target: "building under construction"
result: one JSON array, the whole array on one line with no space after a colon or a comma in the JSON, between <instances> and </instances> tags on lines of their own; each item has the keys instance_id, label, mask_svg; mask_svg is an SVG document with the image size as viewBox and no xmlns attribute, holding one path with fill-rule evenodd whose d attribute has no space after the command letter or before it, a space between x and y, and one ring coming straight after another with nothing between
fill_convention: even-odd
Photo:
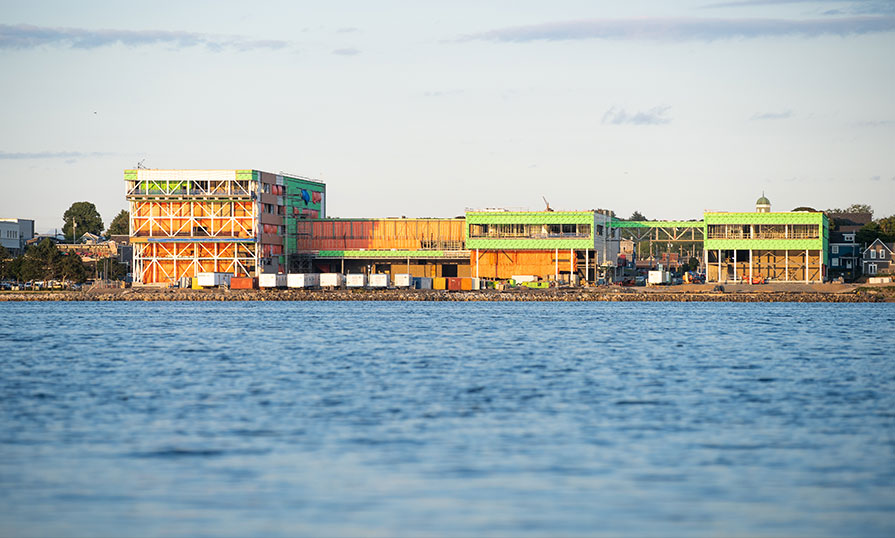
<instances>
[{"instance_id":1,"label":"building under construction","mask_svg":"<svg viewBox=\"0 0 895 538\"><path fill-rule=\"evenodd\" d=\"M409 274L420 277L459 277L470 276L469 253L465 245L465 219L409 218L358 218L354 219L321 219L296 222L296 255L313 258L313 271L317 272Z\"/></svg>"},{"instance_id":2,"label":"building under construction","mask_svg":"<svg viewBox=\"0 0 895 538\"><path fill-rule=\"evenodd\" d=\"M704 259L707 281L718 282L786 281L821 282L827 277L829 224L827 216L821 211L770 212L770 201L763 196L757 201L755 213L739 213L705 212L704 217L705 234Z\"/></svg>"},{"instance_id":3,"label":"building under construction","mask_svg":"<svg viewBox=\"0 0 895 538\"><path fill-rule=\"evenodd\" d=\"M202 272L220 272L243 276L256 276L263 272L284 272L294 240L290 243L287 230L294 229L297 221L326 216L325 184L307 178L252 170L162 170L134 169L125 171L126 192L130 213L130 238L133 245L134 282L146 284L169 284Z\"/></svg>"},{"instance_id":4,"label":"building under construction","mask_svg":"<svg viewBox=\"0 0 895 538\"><path fill-rule=\"evenodd\" d=\"M612 229L612 217L605 211L515 211L498 209L466 211L466 245L470 252L470 270L475 278L508 279L515 275L530 275L549 280L595 280L601 267L614 266L618 255L618 231Z\"/></svg>"}]
</instances>

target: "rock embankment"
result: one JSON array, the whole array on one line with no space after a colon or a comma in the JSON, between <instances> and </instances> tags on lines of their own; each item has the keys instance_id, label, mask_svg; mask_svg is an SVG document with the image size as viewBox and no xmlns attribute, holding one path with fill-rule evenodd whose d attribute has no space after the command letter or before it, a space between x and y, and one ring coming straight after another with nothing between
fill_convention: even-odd
<instances>
[{"instance_id":1,"label":"rock embankment","mask_svg":"<svg viewBox=\"0 0 895 538\"><path fill-rule=\"evenodd\" d=\"M742 291L730 292L708 291L648 291L640 289L594 288L533 290L519 289L505 291L375 290L360 289L356 290L247 290L207 289L203 290L142 288L84 291L16 292L0 292L0 301L464 301L540 301L573 302L593 301L620 302L826 302L834 303L881 302L895 302L895 287L889 288L865 288L839 293L804 291Z\"/></svg>"}]
</instances>

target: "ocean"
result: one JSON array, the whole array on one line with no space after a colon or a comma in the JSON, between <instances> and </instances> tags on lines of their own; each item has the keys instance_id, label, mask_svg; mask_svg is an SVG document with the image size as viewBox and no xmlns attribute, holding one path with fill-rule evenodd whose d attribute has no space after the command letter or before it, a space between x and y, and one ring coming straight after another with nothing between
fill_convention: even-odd
<instances>
[{"instance_id":1,"label":"ocean","mask_svg":"<svg viewBox=\"0 0 895 538\"><path fill-rule=\"evenodd\" d=\"M0 303L0 536L719 536L892 536L895 527L895 304L709 303L122 302Z\"/></svg>"}]
</instances>

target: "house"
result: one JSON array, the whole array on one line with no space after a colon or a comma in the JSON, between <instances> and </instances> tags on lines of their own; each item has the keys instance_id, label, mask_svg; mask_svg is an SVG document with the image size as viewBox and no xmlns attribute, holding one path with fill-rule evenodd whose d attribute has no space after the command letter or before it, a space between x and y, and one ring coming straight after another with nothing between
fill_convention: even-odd
<instances>
[{"instance_id":1,"label":"house","mask_svg":"<svg viewBox=\"0 0 895 538\"><path fill-rule=\"evenodd\" d=\"M895 243L886 244L878 238L866 248L862 254L863 274L872 276L879 274L887 274L895 271L895 264L893 264L893 253L895 253Z\"/></svg>"},{"instance_id":2,"label":"house","mask_svg":"<svg viewBox=\"0 0 895 538\"><path fill-rule=\"evenodd\" d=\"M854 231L850 232L832 231L830 234L829 250L828 255L830 262L829 274L831 278L835 279L841 277L847 281L854 281L860 274L861 269L862 245L856 243L855 238L856 235Z\"/></svg>"}]
</instances>

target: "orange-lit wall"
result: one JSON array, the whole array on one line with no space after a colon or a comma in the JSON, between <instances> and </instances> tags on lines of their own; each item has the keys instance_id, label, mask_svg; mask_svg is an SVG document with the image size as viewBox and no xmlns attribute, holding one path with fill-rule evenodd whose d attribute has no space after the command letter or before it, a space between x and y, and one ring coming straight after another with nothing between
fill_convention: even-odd
<instances>
[{"instance_id":1,"label":"orange-lit wall","mask_svg":"<svg viewBox=\"0 0 895 538\"><path fill-rule=\"evenodd\" d=\"M200 242L178 243L137 243L133 243L135 258L139 257L143 258L143 265L140 271L140 282L145 284L177 282L183 276L195 278L199 272L222 272L242 276L254 276L255 256L255 243L206 243Z\"/></svg>"},{"instance_id":2,"label":"orange-lit wall","mask_svg":"<svg viewBox=\"0 0 895 538\"><path fill-rule=\"evenodd\" d=\"M133 203L132 219L133 237L198 236L204 235L247 238L254 237L255 220L252 201L147 201ZM206 233L202 233L197 227L203 227Z\"/></svg>"},{"instance_id":3,"label":"orange-lit wall","mask_svg":"<svg viewBox=\"0 0 895 538\"><path fill-rule=\"evenodd\" d=\"M320 220L298 221L298 249L333 251L366 249L367 250L462 250L465 242L465 221L460 219L340 219L338 220Z\"/></svg>"},{"instance_id":4,"label":"orange-lit wall","mask_svg":"<svg viewBox=\"0 0 895 538\"><path fill-rule=\"evenodd\" d=\"M556 251L479 251L478 256L478 277L483 278L508 279L515 275L534 275L544 278L551 277L555 274L558 261L558 269L560 273L570 273L570 258L573 272L578 268L569 250L560 250L557 258ZM476 251L470 251L470 271L473 277L476 273Z\"/></svg>"}]
</instances>

